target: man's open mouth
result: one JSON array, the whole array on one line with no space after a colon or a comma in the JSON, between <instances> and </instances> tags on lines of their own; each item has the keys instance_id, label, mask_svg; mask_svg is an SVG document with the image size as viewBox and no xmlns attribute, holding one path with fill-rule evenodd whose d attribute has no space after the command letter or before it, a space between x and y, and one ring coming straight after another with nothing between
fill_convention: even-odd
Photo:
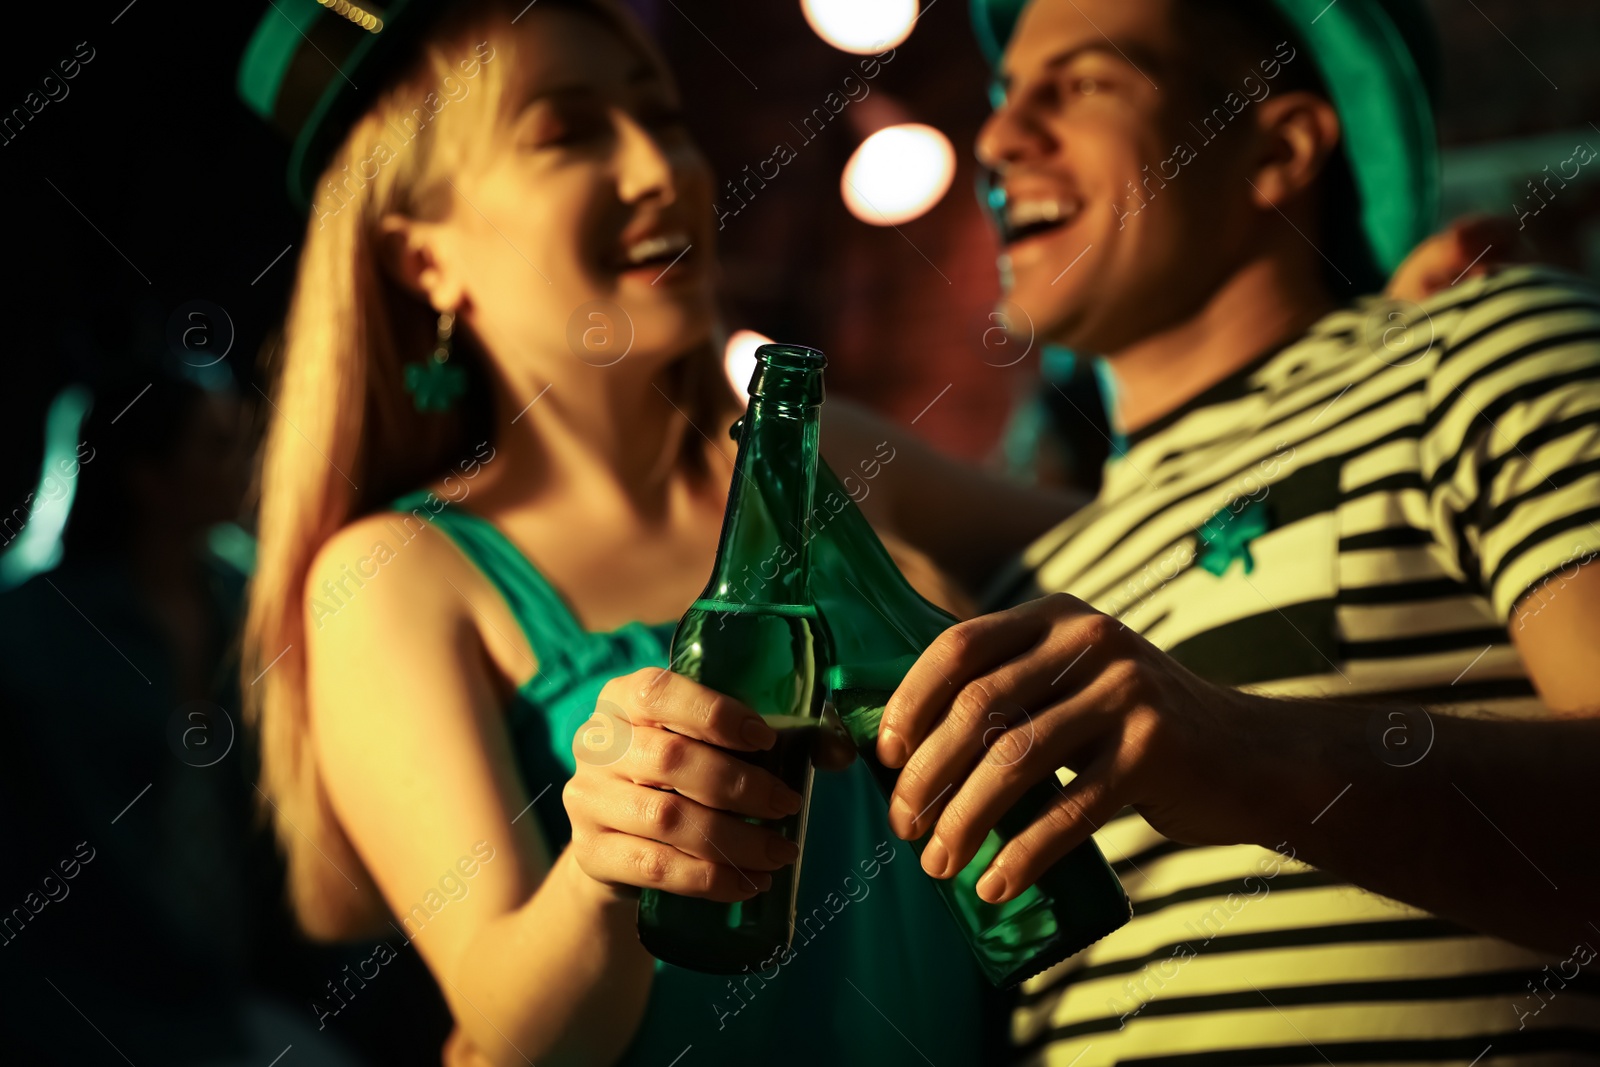
<instances>
[{"instance_id":1,"label":"man's open mouth","mask_svg":"<svg viewBox=\"0 0 1600 1067\"><path fill-rule=\"evenodd\" d=\"M1004 219L1003 243L1008 246L1038 235L1066 227L1076 219L1083 209L1083 201L1071 198L1041 198L1032 197L1013 200L1007 203Z\"/></svg>"}]
</instances>

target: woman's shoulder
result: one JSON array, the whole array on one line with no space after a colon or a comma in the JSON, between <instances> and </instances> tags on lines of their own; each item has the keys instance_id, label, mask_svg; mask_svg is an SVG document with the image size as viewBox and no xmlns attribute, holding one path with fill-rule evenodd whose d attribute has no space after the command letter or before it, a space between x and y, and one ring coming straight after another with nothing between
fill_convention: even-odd
<instances>
[{"instance_id":1,"label":"woman's shoulder","mask_svg":"<svg viewBox=\"0 0 1600 1067\"><path fill-rule=\"evenodd\" d=\"M493 585L440 528L417 513L385 510L354 519L328 538L314 557L304 586L306 638L335 650L360 655L379 652L392 662L457 646L464 626L476 630L490 658L513 685L532 672L535 661L522 627Z\"/></svg>"},{"instance_id":2,"label":"woman's shoulder","mask_svg":"<svg viewBox=\"0 0 1600 1067\"><path fill-rule=\"evenodd\" d=\"M349 628L388 630L396 619L393 612L401 612L413 626L449 606L450 582L460 566L445 538L411 516L383 510L354 519L326 539L314 556L307 573L304 592L308 635L325 630L334 617L344 617Z\"/></svg>"},{"instance_id":3,"label":"woman's shoulder","mask_svg":"<svg viewBox=\"0 0 1600 1067\"><path fill-rule=\"evenodd\" d=\"M380 578L396 578L395 585L407 585L426 578L431 570L452 554L446 538L436 535L430 522L420 519L413 514L384 510L354 519L329 536L315 555L308 578L332 580L351 574L350 581L375 582Z\"/></svg>"}]
</instances>

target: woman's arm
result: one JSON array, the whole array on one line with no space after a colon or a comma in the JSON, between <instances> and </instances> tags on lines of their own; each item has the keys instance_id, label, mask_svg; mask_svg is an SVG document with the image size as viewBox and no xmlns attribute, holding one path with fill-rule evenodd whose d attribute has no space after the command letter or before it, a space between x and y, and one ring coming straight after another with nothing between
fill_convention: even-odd
<instances>
[{"instance_id":1,"label":"woman's arm","mask_svg":"<svg viewBox=\"0 0 1600 1067\"><path fill-rule=\"evenodd\" d=\"M831 399L824 405L823 449L827 461L876 528L897 537L931 558L938 568L955 579L969 595L977 595L1004 563L1087 502L1083 494L1019 484L979 467L942 454L909 431L847 401Z\"/></svg>"},{"instance_id":2,"label":"woman's arm","mask_svg":"<svg viewBox=\"0 0 1600 1067\"><path fill-rule=\"evenodd\" d=\"M373 541L385 535L380 525L363 521L342 532L320 552L309 580L307 626L313 744L334 811L398 919L396 930L421 952L458 1021L453 1054L473 1053L493 1064L609 1064L619 1058L638 1031L655 965L637 941L635 886L724 901L745 900L770 884L768 873L794 860L794 846L744 817L771 818L797 810L801 799L769 773L727 751L769 748L776 736L755 713L680 676L654 667L610 681L600 695L607 749L590 748L600 733L586 725L571 741L578 771L565 782L522 782L500 711L507 700L496 679L529 676L535 667L497 591L436 532L428 529L373 568ZM532 798L558 787L572 824L572 844L553 859L529 809ZM323 582L342 595L330 613Z\"/></svg>"},{"instance_id":3,"label":"woman's arm","mask_svg":"<svg viewBox=\"0 0 1600 1067\"><path fill-rule=\"evenodd\" d=\"M372 572L372 546L384 533L359 522L329 541L316 560L308 586L308 687L315 754L334 809L395 915L397 934L421 952L466 1036L493 1063L609 1063L621 1054L642 1016L654 966L636 939L633 904L583 875L564 856L553 859L527 807L533 792L562 783L522 783L516 771L493 677L469 603L498 607L496 592L434 531L428 530L400 548L357 587L347 574ZM320 611L338 594L334 612Z\"/></svg>"}]
</instances>

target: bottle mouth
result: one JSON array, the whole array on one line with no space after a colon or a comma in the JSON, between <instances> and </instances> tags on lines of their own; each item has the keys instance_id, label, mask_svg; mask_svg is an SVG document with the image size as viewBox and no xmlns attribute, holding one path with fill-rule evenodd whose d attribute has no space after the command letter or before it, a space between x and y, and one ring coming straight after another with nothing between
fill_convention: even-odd
<instances>
[{"instance_id":1,"label":"bottle mouth","mask_svg":"<svg viewBox=\"0 0 1600 1067\"><path fill-rule=\"evenodd\" d=\"M826 367L827 361L825 354L819 350L801 345L770 343L759 346L755 352L757 360L775 368L790 370L819 370Z\"/></svg>"},{"instance_id":2,"label":"bottle mouth","mask_svg":"<svg viewBox=\"0 0 1600 1067\"><path fill-rule=\"evenodd\" d=\"M824 391L822 372L827 363L824 353L816 349L799 345L768 343L756 349L757 362L747 391L752 398L759 397L783 408L789 407L802 408L822 404Z\"/></svg>"}]
</instances>

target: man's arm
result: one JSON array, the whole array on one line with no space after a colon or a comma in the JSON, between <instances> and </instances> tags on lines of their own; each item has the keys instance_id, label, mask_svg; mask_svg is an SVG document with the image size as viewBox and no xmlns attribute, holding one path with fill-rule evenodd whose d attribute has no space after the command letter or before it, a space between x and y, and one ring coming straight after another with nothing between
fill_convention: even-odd
<instances>
[{"instance_id":1,"label":"man's arm","mask_svg":"<svg viewBox=\"0 0 1600 1067\"><path fill-rule=\"evenodd\" d=\"M969 595L976 596L999 569L1036 539L1076 511L1087 499L1086 495L1063 490L1024 485L941 453L909 431L846 401L830 400L824 407L824 457L877 530L891 534L931 559L940 570L954 578Z\"/></svg>"},{"instance_id":2,"label":"man's arm","mask_svg":"<svg viewBox=\"0 0 1600 1067\"><path fill-rule=\"evenodd\" d=\"M1459 717L1395 707L1377 711L1430 747L1412 766L1392 767L1374 759L1363 721L1353 722L1344 708L1323 709L1341 738L1333 760L1323 735L1307 766L1317 768L1296 797L1297 814L1285 812L1280 831L1302 858L1367 888L1530 946L1570 952L1577 939L1600 938L1600 792L1595 782L1600 766L1600 566L1576 566L1556 574L1519 604L1509 630L1552 718L1538 721ZM1304 809L1346 787L1349 791L1317 821L1295 826Z\"/></svg>"},{"instance_id":3,"label":"man's arm","mask_svg":"<svg viewBox=\"0 0 1600 1067\"><path fill-rule=\"evenodd\" d=\"M1569 953L1580 939L1600 944L1600 745L1600 566L1574 566L1523 600L1514 613L1510 632L1551 717L1543 721L1472 718L1397 706L1356 711L1333 704L1316 709L1325 728L1306 730L1294 760L1309 770L1291 804L1279 811L1276 832L1303 859L1366 888L1524 945ZM1419 748L1396 767L1375 757L1370 730L1374 716L1388 729L1404 729Z\"/></svg>"}]
</instances>

